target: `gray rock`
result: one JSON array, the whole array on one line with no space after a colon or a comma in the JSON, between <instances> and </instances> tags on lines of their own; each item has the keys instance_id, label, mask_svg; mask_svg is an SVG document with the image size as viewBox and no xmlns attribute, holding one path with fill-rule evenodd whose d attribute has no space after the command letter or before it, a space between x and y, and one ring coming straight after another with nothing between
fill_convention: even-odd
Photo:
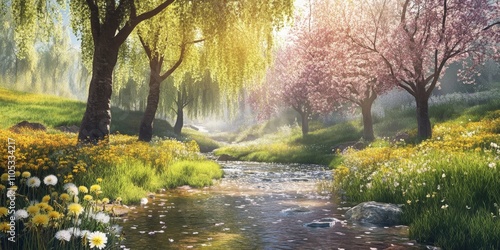
<instances>
[{"instance_id":1,"label":"gray rock","mask_svg":"<svg viewBox=\"0 0 500 250\"><path fill-rule=\"evenodd\" d=\"M232 161L236 160L236 158L226 154L224 154L220 155L217 159L219 161Z\"/></svg>"},{"instance_id":2,"label":"gray rock","mask_svg":"<svg viewBox=\"0 0 500 250\"><path fill-rule=\"evenodd\" d=\"M333 227L336 223L340 223L340 224L344 223L340 220L335 218L321 218L323 219L315 220L310 223L306 223L305 226L310 227Z\"/></svg>"},{"instance_id":3,"label":"gray rock","mask_svg":"<svg viewBox=\"0 0 500 250\"><path fill-rule=\"evenodd\" d=\"M35 130L46 131L47 130L45 126L39 123L31 123L27 121L23 121L11 127L10 130L14 132L18 133L23 129L28 129Z\"/></svg>"},{"instance_id":4,"label":"gray rock","mask_svg":"<svg viewBox=\"0 0 500 250\"><path fill-rule=\"evenodd\" d=\"M353 221L357 221L363 223L367 223L380 226L388 226L399 225L401 222L402 208L398 205L371 201L367 202L361 203L354 207L348 210L345 215L346 219Z\"/></svg>"},{"instance_id":5,"label":"gray rock","mask_svg":"<svg viewBox=\"0 0 500 250\"><path fill-rule=\"evenodd\" d=\"M63 132L70 133L78 133L79 131L79 127L75 125L71 125L73 126L62 126L55 128Z\"/></svg>"}]
</instances>

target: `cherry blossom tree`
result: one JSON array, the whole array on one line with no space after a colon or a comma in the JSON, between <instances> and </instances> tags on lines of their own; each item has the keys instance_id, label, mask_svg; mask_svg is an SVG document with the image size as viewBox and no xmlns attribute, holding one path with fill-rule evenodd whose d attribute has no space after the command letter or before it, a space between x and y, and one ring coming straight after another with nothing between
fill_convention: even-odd
<instances>
[{"instance_id":1,"label":"cherry blossom tree","mask_svg":"<svg viewBox=\"0 0 500 250\"><path fill-rule=\"evenodd\" d=\"M486 0L393 0L357 1L357 11L348 17L348 35L351 41L366 49L379 54L389 73L394 84L404 89L415 98L417 110L418 135L419 139L426 139L432 137L432 131L429 116L428 100L434 90L439 84L439 80L451 63L459 61L463 63L463 72L461 76L465 79L476 73L479 66L489 57L498 57L499 29L498 20L500 11L498 2ZM366 36L374 38L366 40Z\"/></svg>"}]
</instances>

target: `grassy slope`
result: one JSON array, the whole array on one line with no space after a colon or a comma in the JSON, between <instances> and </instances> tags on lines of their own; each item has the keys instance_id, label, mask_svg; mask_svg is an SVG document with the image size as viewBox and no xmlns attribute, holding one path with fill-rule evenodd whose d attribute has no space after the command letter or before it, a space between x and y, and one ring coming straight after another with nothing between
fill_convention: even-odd
<instances>
[{"instance_id":1,"label":"grassy slope","mask_svg":"<svg viewBox=\"0 0 500 250\"><path fill-rule=\"evenodd\" d=\"M216 156L226 154L241 160L271 162L290 162L324 164L333 167L339 163L340 159L331 153L331 148L343 143L356 141L361 138L362 128L361 120L337 124L326 128L316 125L306 137L302 137L299 128L293 128L287 132L280 131L266 134L261 132L266 125L258 125L243 131L239 131L239 137L251 138L262 136L262 138L247 142L234 144L219 148L215 152ZM500 109L500 100L489 100L480 102L464 102L458 101L432 106L430 112L431 122L433 126L443 122L454 120L458 122L471 120L476 121L480 119L489 111ZM387 111L384 118L374 117L374 127L375 135L381 137L391 137L402 131L406 131L411 135L415 135L417 127L415 110L411 109ZM233 138L237 142L237 137L225 135L225 138ZM414 142L415 138L411 138L409 142Z\"/></svg>"},{"instance_id":2,"label":"grassy slope","mask_svg":"<svg viewBox=\"0 0 500 250\"><path fill-rule=\"evenodd\" d=\"M85 103L78 101L48 95L36 94L21 92L0 88L0 112L2 119L0 119L0 128L6 129L24 120L31 122L35 122L40 123L50 128L55 128L61 126L79 125L85 111ZM137 135L143 112L137 111L128 111L113 107L111 111L112 115L111 133L118 132L122 134L133 135ZM155 136L164 137L173 137L172 127L166 120L155 119L153 132ZM200 141L204 139L200 133L186 131L185 136ZM213 148L218 146L212 142L208 142L207 147Z\"/></svg>"}]
</instances>

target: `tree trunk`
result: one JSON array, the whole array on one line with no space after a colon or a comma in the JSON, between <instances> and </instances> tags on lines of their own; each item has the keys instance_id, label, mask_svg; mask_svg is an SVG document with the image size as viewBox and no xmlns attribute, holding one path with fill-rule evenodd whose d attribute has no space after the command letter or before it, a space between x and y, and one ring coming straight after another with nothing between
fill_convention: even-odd
<instances>
[{"instance_id":1,"label":"tree trunk","mask_svg":"<svg viewBox=\"0 0 500 250\"><path fill-rule=\"evenodd\" d=\"M149 91L147 99L146 108L142 118L139 130L139 141L150 142L152 138L153 132L153 125L155 117L159 102L160 87L163 80L161 76L162 59L158 57L151 57L149 61L150 68Z\"/></svg>"},{"instance_id":2,"label":"tree trunk","mask_svg":"<svg viewBox=\"0 0 500 250\"><path fill-rule=\"evenodd\" d=\"M140 127L139 132L139 141L150 142L152 138L153 132L153 125L155 117L159 102L159 98L160 88L161 82L158 81L159 78L153 76L153 71L150 75L149 87L149 91L147 99L147 103L145 111L142 118Z\"/></svg>"},{"instance_id":3,"label":"tree trunk","mask_svg":"<svg viewBox=\"0 0 500 250\"><path fill-rule=\"evenodd\" d=\"M302 134L304 138L308 133L309 131L309 127L308 118L309 114L306 112L300 112L301 120L301 122Z\"/></svg>"},{"instance_id":4,"label":"tree trunk","mask_svg":"<svg viewBox=\"0 0 500 250\"><path fill-rule=\"evenodd\" d=\"M183 126L183 102L182 98L183 98L180 91L178 91L177 106L177 116L176 121L174 127L174 133L178 135L181 135L181 133Z\"/></svg>"},{"instance_id":5,"label":"tree trunk","mask_svg":"<svg viewBox=\"0 0 500 250\"><path fill-rule=\"evenodd\" d=\"M425 93L425 91L420 92L416 93L415 97L416 103L417 118L418 128L418 138L419 140L423 140L428 139L432 137L432 130L429 116L428 107L428 97Z\"/></svg>"},{"instance_id":6,"label":"tree trunk","mask_svg":"<svg viewBox=\"0 0 500 250\"><path fill-rule=\"evenodd\" d=\"M95 143L108 137L110 132L111 115L110 108L110 101L112 93L112 80L113 70L117 62L118 50L119 47L114 44L112 39L102 39L100 40L96 40L94 52L92 77L90 84L87 104L85 113L81 123L78 138L79 141L85 143Z\"/></svg>"},{"instance_id":7,"label":"tree trunk","mask_svg":"<svg viewBox=\"0 0 500 250\"><path fill-rule=\"evenodd\" d=\"M363 124L363 139L366 141L372 141L375 139L374 135L373 126L372 115L371 110L374 98L373 100L369 99L368 99L361 103L362 114Z\"/></svg>"}]
</instances>

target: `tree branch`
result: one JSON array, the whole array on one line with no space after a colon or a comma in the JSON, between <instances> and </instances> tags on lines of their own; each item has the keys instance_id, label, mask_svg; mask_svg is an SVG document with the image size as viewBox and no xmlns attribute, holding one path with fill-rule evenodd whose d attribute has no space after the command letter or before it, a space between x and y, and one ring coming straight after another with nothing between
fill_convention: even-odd
<instances>
[{"instance_id":1,"label":"tree branch","mask_svg":"<svg viewBox=\"0 0 500 250\"><path fill-rule=\"evenodd\" d=\"M98 7L94 1L92 0L86 0L86 2L90 10L90 14L91 14L90 18L92 35L95 43L95 41L100 35L100 31L101 27L100 26L99 15L99 11Z\"/></svg>"},{"instance_id":2,"label":"tree branch","mask_svg":"<svg viewBox=\"0 0 500 250\"><path fill-rule=\"evenodd\" d=\"M491 24L484 28L483 31L487 30L491 28L496 25L500 25L500 21L498 21L496 22Z\"/></svg>"},{"instance_id":3,"label":"tree branch","mask_svg":"<svg viewBox=\"0 0 500 250\"><path fill-rule=\"evenodd\" d=\"M175 1L173 0L167 0L153 9L147 12L143 13L138 16L135 16L135 6L132 2L131 5L131 17L127 23L125 25L118 33L115 37L115 38L119 44L123 43L125 40L137 25L141 22L154 16L159 13Z\"/></svg>"}]
</instances>

